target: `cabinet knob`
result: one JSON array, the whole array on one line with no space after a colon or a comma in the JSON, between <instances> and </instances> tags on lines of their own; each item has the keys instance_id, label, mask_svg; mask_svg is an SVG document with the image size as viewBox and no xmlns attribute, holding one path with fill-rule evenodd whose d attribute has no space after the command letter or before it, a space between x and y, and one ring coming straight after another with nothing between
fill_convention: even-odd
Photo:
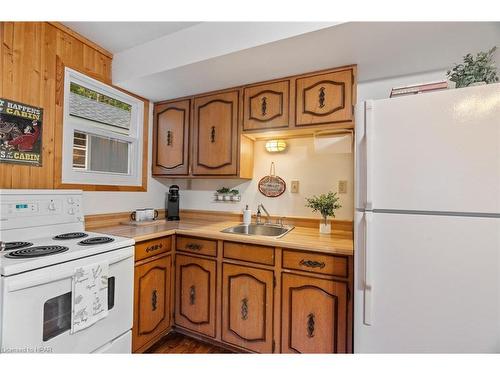
<instances>
[{"instance_id":1,"label":"cabinet knob","mask_svg":"<svg viewBox=\"0 0 500 375\"><path fill-rule=\"evenodd\" d=\"M313 313L309 313L307 317L307 336L310 338L314 337L315 325L315 316Z\"/></svg>"},{"instance_id":2,"label":"cabinet knob","mask_svg":"<svg viewBox=\"0 0 500 375\"><path fill-rule=\"evenodd\" d=\"M261 114L262 116L266 116L267 112L267 98L265 95L261 100Z\"/></svg>"},{"instance_id":3,"label":"cabinet knob","mask_svg":"<svg viewBox=\"0 0 500 375\"><path fill-rule=\"evenodd\" d=\"M194 305L195 303L196 294L195 287L193 284L190 288L189 293L189 301L190 305Z\"/></svg>"},{"instance_id":4,"label":"cabinet knob","mask_svg":"<svg viewBox=\"0 0 500 375\"><path fill-rule=\"evenodd\" d=\"M302 259L299 264L302 266L308 267L311 268L319 268L321 269L325 267L325 263L323 262L314 261L310 260L306 260Z\"/></svg>"},{"instance_id":5,"label":"cabinet knob","mask_svg":"<svg viewBox=\"0 0 500 375\"><path fill-rule=\"evenodd\" d=\"M211 132L210 139L211 143L215 143L216 131L215 125L211 127Z\"/></svg>"},{"instance_id":6,"label":"cabinet knob","mask_svg":"<svg viewBox=\"0 0 500 375\"><path fill-rule=\"evenodd\" d=\"M247 320L248 318L248 300L246 297L241 300L241 316L242 320Z\"/></svg>"},{"instance_id":7,"label":"cabinet knob","mask_svg":"<svg viewBox=\"0 0 500 375\"><path fill-rule=\"evenodd\" d=\"M190 250L197 251L201 250L202 246L202 245L194 243L188 243L186 246L186 248Z\"/></svg>"},{"instance_id":8,"label":"cabinet knob","mask_svg":"<svg viewBox=\"0 0 500 375\"><path fill-rule=\"evenodd\" d=\"M168 130L167 133L167 145L170 146L172 145L173 139L173 134L171 130Z\"/></svg>"},{"instance_id":9,"label":"cabinet knob","mask_svg":"<svg viewBox=\"0 0 500 375\"><path fill-rule=\"evenodd\" d=\"M325 91L325 87L321 87L320 86L318 99L319 103L319 107L322 108L325 106L325 102L326 96Z\"/></svg>"},{"instance_id":10,"label":"cabinet knob","mask_svg":"<svg viewBox=\"0 0 500 375\"><path fill-rule=\"evenodd\" d=\"M151 303L152 307L152 311L155 311L157 309L158 297L158 293L156 289L155 288L152 292Z\"/></svg>"}]
</instances>

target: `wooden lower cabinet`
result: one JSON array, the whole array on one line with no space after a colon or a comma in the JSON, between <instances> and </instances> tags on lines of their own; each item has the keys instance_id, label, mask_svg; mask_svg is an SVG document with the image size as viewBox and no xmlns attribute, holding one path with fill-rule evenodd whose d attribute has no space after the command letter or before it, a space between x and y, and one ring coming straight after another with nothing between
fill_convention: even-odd
<instances>
[{"instance_id":1,"label":"wooden lower cabinet","mask_svg":"<svg viewBox=\"0 0 500 375\"><path fill-rule=\"evenodd\" d=\"M223 264L222 336L222 340L249 350L260 353L273 353L273 309L274 275L273 271L231 264Z\"/></svg>"},{"instance_id":2,"label":"wooden lower cabinet","mask_svg":"<svg viewBox=\"0 0 500 375\"><path fill-rule=\"evenodd\" d=\"M240 351L259 353L346 353L352 351L352 303L349 292L352 287L352 257L301 250L283 249L267 246L182 235L139 242L136 246L136 256L134 298L134 317L132 346L134 352L144 352L173 328L211 342L217 342Z\"/></svg>"},{"instance_id":3,"label":"wooden lower cabinet","mask_svg":"<svg viewBox=\"0 0 500 375\"><path fill-rule=\"evenodd\" d=\"M171 325L171 277L172 255L166 255L159 258L155 258L149 262L139 265L135 267L134 304L134 320L133 329L132 348L134 352L139 351L163 334Z\"/></svg>"},{"instance_id":4,"label":"wooden lower cabinet","mask_svg":"<svg viewBox=\"0 0 500 375\"><path fill-rule=\"evenodd\" d=\"M346 282L328 280L310 276L302 276L291 274L283 274L282 279L282 353L347 353L348 322L348 286Z\"/></svg>"},{"instance_id":5,"label":"wooden lower cabinet","mask_svg":"<svg viewBox=\"0 0 500 375\"><path fill-rule=\"evenodd\" d=\"M176 256L176 300L175 323L180 326L199 333L212 337L216 337L215 326L216 296L216 261L178 254Z\"/></svg>"}]
</instances>

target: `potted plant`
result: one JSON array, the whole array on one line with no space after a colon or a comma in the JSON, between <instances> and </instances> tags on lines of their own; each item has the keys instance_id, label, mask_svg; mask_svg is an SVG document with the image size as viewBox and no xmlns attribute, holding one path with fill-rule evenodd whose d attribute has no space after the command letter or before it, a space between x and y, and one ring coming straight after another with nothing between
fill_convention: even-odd
<instances>
[{"instance_id":1,"label":"potted plant","mask_svg":"<svg viewBox=\"0 0 500 375\"><path fill-rule=\"evenodd\" d=\"M239 194L239 190L236 189L232 189L230 192L231 196L231 200L234 201L240 201L241 198Z\"/></svg>"},{"instance_id":2,"label":"potted plant","mask_svg":"<svg viewBox=\"0 0 500 375\"><path fill-rule=\"evenodd\" d=\"M320 223L320 233L331 233L331 224L328 220L328 217L335 217L335 210L336 210L342 207L339 203L339 198L336 192L329 192L318 196L314 196L311 198L306 198L307 203L306 206L312 208L313 212L320 212L323 218L323 219Z\"/></svg>"},{"instance_id":3,"label":"potted plant","mask_svg":"<svg viewBox=\"0 0 500 375\"><path fill-rule=\"evenodd\" d=\"M221 189L216 190L216 196L218 201L222 201L226 199L227 195L230 191L230 189L226 187L219 188ZM228 198L227 200L229 200Z\"/></svg>"},{"instance_id":4,"label":"potted plant","mask_svg":"<svg viewBox=\"0 0 500 375\"><path fill-rule=\"evenodd\" d=\"M450 82L454 82L457 88L473 85L493 83L499 81L496 70L496 67L493 61L493 55L496 50L496 47L494 47L486 52L479 52L475 57L469 53L463 57L463 63L457 64L451 69L447 71L447 76Z\"/></svg>"}]
</instances>

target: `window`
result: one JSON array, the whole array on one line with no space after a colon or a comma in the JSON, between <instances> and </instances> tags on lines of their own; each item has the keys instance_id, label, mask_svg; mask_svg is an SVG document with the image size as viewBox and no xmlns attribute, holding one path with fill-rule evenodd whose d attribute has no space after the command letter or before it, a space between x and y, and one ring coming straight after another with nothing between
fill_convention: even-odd
<instances>
[{"instance_id":1,"label":"window","mask_svg":"<svg viewBox=\"0 0 500 375\"><path fill-rule=\"evenodd\" d=\"M47 341L65 332L70 330L71 326L72 296L72 292L66 293L50 299L45 302L43 310L43 342ZM108 277L108 310L113 309L115 302L115 277Z\"/></svg>"},{"instance_id":2,"label":"window","mask_svg":"<svg viewBox=\"0 0 500 375\"><path fill-rule=\"evenodd\" d=\"M142 182L142 149L144 102L103 83L65 67L64 97L62 183L102 185L141 186Z\"/></svg>"}]
</instances>

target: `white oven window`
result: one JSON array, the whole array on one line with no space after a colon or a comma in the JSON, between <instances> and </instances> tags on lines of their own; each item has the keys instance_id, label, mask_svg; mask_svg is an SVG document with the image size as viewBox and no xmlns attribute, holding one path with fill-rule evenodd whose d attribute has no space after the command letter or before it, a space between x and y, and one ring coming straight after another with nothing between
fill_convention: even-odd
<instances>
[{"instance_id":1,"label":"white oven window","mask_svg":"<svg viewBox=\"0 0 500 375\"><path fill-rule=\"evenodd\" d=\"M71 291L47 300L44 304L43 313L43 341L45 342L71 329L72 294ZM110 310L114 307L115 287L115 277L110 277L108 280L108 310Z\"/></svg>"},{"instance_id":2,"label":"white oven window","mask_svg":"<svg viewBox=\"0 0 500 375\"><path fill-rule=\"evenodd\" d=\"M106 185L141 186L142 182L142 147L144 106L143 102L110 86L65 67L64 96L62 183Z\"/></svg>"}]
</instances>

